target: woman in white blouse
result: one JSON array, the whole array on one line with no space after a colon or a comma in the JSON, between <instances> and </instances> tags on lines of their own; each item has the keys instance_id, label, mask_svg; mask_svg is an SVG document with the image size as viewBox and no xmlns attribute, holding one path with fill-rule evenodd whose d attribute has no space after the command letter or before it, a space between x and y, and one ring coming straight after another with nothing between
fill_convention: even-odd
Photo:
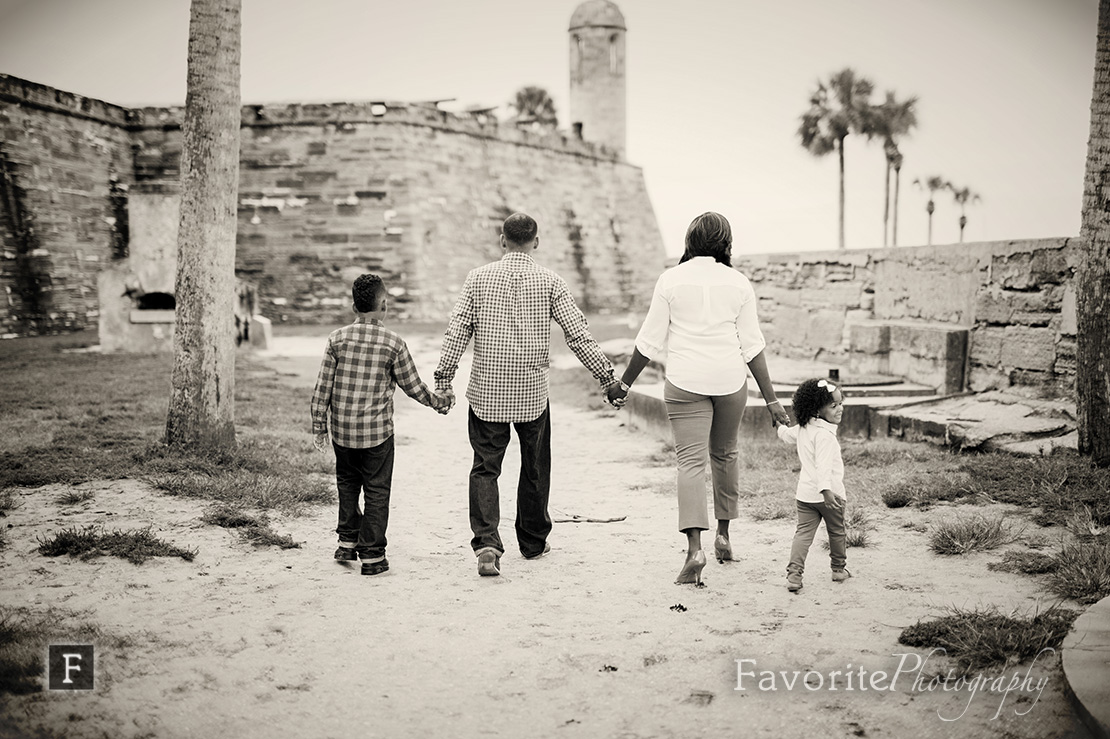
<instances>
[{"instance_id":1,"label":"woman in white blouse","mask_svg":"<svg viewBox=\"0 0 1110 739\"><path fill-rule=\"evenodd\" d=\"M666 355L666 379L664 398L672 428L678 461L677 480L680 531L687 535L688 552L676 583L700 583L705 562L700 533L709 528L705 495L705 467L710 462L717 529L714 546L718 560L732 560L728 523L738 516L739 477L738 430L747 400L747 377L749 369L757 383L775 425L791 422L773 390L763 352L766 345L757 319L755 294L748 279L731 267L732 234L729 222L720 214L708 212L696 217L687 230L684 254L678 265L662 273L656 285L649 311L638 334L632 358L621 382L626 392L649 361Z\"/></svg>"}]
</instances>

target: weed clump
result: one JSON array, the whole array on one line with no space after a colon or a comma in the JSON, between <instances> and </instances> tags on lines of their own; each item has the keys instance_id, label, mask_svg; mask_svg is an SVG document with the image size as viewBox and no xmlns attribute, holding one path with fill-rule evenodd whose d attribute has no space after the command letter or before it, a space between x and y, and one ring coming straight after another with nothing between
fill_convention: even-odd
<instances>
[{"instance_id":1,"label":"weed clump","mask_svg":"<svg viewBox=\"0 0 1110 739\"><path fill-rule=\"evenodd\" d=\"M86 560L105 555L117 556L135 564L141 564L152 557L161 556L179 557L189 562L194 559L199 550L185 549L159 539L153 534L150 527L129 531L115 530L107 533L95 525L79 529L75 527L63 530L45 539L40 538L38 551L45 556L52 557L67 554Z\"/></svg>"},{"instance_id":2,"label":"weed clump","mask_svg":"<svg viewBox=\"0 0 1110 739\"><path fill-rule=\"evenodd\" d=\"M943 520L932 528L930 534L930 545L934 552L943 555L954 555L963 554L973 551L986 551L1014 542L1023 532L1016 530L1000 516L989 517L979 514L959 518Z\"/></svg>"}]
</instances>

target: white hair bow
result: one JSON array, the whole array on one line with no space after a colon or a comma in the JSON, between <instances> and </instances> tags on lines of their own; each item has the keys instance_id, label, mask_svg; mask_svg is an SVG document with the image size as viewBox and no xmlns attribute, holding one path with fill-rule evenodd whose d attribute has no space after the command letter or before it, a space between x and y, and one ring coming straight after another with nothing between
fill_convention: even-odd
<instances>
[{"instance_id":1,"label":"white hair bow","mask_svg":"<svg viewBox=\"0 0 1110 739\"><path fill-rule=\"evenodd\" d=\"M828 382L824 379L820 379L817 385L822 388L826 388L830 394L836 392L837 388L836 386Z\"/></svg>"}]
</instances>

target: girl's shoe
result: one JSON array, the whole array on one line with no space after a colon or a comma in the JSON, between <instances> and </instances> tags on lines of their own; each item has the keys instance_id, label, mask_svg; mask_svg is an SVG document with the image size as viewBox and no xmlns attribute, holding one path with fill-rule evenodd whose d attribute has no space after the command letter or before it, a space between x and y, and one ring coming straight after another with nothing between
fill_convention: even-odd
<instances>
[{"instance_id":1,"label":"girl's shoe","mask_svg":"<svg viewBox=\"0 0 1110 739\"><path fill-rule=\"evenodd\" d=\"M701 573L706 564L706 558L703 551L699 550L690 556L686 561L676 580L676 584L701 584Z\"/></svg>"},{"instance_id":2,"label":"girl's shoe","mask_svg":"<svg viewBox=\"0 0 1110 739\"><path fill-rule=\"evenodd\" d=\"M833 569L832 572L832 581L837 582L843 582L851 577L851 573L846 569Z\"/></svg>"},{"instance_id":3,"label":"girl's shoe","mask_svg":"<svg viewBox=\"0 0 1110 739\"><path fill-rule=\"evenodd\" d=\"M731 545L729 539L721 535L717 535L714 544L716 557L720 562L733 560Z\"/></svg>"},{"instance_id":4,"label":"girl's shoe","mask_svg":"<svg viewBox=\"0 0 1110 739\"><path fill-rule=\"evenodd\" d=\"M796 592L802 589L803 583L802 576L800 573L792 572L787 573L787 587L789 591Z\"/></svg>"}]
</instances>

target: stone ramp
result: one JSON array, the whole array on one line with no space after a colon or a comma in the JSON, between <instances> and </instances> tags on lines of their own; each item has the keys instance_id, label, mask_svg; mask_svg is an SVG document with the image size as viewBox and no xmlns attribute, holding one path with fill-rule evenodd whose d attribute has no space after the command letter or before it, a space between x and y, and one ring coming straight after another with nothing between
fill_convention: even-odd
<instances>
[{"instance_id":1,"label":"stone ramp","mask_svg":"<svg viewBox=\"0 0 1110 739\"><path fill-rule=\"evenodd\" d=\"M1110 596L1092 606L1075 621L1073 628L1062 644L1062 666L1068 690L1078 713L1093 736L1102 739L1110 738L1110 672Z\"/></svg>"}]
</instances>

